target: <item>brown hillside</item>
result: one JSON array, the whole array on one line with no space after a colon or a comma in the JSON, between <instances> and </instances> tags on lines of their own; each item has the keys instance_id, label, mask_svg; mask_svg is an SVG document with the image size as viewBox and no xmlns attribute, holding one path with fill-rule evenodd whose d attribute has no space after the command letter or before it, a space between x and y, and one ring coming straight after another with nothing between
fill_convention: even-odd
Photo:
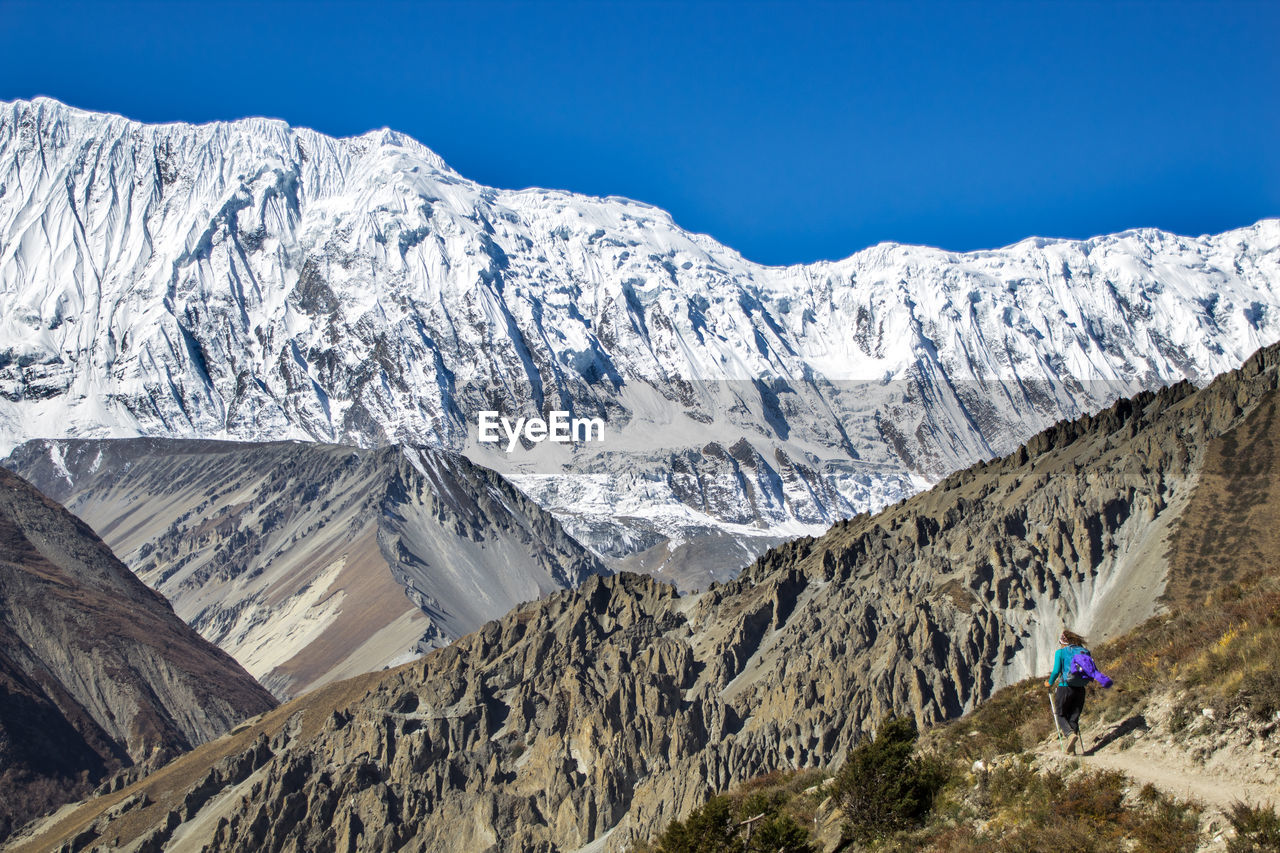
<instances>
[{"instance_id":1,"label":"brown hillside","mask_svg":"<svg viewBox=\"0 0 1280 853\"><path fill-rule=\"evenodd\" d=\"M275 706L274 700L235 661L202 639L176 616L163 597L143 585L84 524L15 475L0 468L0 789L0 838L19 825L61 803L81 797L116 770L136 764L153 767L180 752L221 735L240 720Z\"/></svg>"},{"instance_id":2,"label":"brown hillside","mask_svg":"<svg viewBox=\"0 0 1280 853\"><path fill-rule=\"evenodd\" d=\"M1280 439L1280 401L1275 394L1267 395L1238 428L1210 442L1199 484L1172 539L1169 558L1170 576L1164 599L1172 606L1189 606L1200 602L1208 591L1234 581L1248 571L1280 565L1280 457L1277 453L1277 443Z\"/></svg>"},{"instance_id":3,"label":"brown hillside","mask_svg":"<svg viewBox=\"0 0 1280 853\"><path fill-rule=\"evenodd\" d=\"M773 769L830 766L890 713L912 712L922 724L958 717L1004 686L1044 670L1064 620L1100 637L1119 636L1154 613L1165 585L1173 535L1194 499L1214 441L1243 426L1280 389L1280 349L1273 346L1199 391L1186 383L1118 403L1103 413L1045 431L1012 456L956 474L925 494L769 552L733 583L685 598L651 579L628 575L588 581L581 589L529 604L419 661L335 691L300 698L238 737L264 736L263 749L245 747L231 764L219 763L223 745L192 754L183 780L164 770L129 791L155 801L114 820L103 803L88 803L21 849L39 849L89 829L103 839L169 841L227 851L282 849L569 851L604 838L596 849L619 850L693 810L709 795Z\"/></svg>"}]
</instances>

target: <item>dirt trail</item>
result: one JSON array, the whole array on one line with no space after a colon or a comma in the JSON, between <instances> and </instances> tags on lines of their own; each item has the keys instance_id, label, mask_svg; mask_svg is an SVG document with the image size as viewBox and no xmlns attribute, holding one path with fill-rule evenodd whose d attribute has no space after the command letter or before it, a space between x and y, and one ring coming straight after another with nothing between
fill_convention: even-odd
<instances>
[{"instance_id":1,"label":"dirt trail","mask_svg":"<svg viewBox=\"0 0 1280 853\"><path fill-rule=\"evenodd\" d=\"M1280 787L1247 782L1208 772L1202 768L1190 769L1180 766L1181 762L1165 763L1144 754L1128 752L1105 752L1081 758L1086 767L1120 771L1138 783L1148 783L1180 799L1199 801L1225 812L1236 802L1243 802L1251 805L1277 807L1280 803Z\"/></svg>"},{"instance_id":2,"label":"dirt trail","mask_svg":"<svg viewBox=\"0 0 1280 853\"><path fill-rule=\"evenodd\" d=\"M1062 767L1075 762L1088 769L1119 771L1139 783L1149 784L1179 799L1197 801L1225 814L1234 803L1241 802L1257 807L1280 808L1280 767L1271 749L1248 748L1244 742L1223 743L1208 752L1208 760L1197 760L1192 753L1193 744L1205 745L1207 739L1193 735L1180 741L1158 736L1164 725L1153 730L1145 717L1137 716L1094 733L1086 731L1086 742L1091 751L1076 757L1062 755L1057 739L1041 745L1036 751L1041 764ZM1161 718L1168 716L1169 704L1167 699L1147 708L1148 713Z\"/></svg>"}]
</instances>

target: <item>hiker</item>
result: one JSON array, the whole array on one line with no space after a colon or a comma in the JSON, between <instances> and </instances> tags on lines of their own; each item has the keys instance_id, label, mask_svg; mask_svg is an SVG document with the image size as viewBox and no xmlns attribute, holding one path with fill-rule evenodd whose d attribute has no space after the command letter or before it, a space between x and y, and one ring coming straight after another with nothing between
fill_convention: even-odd
<instances>
[{"instance_id":1,"label":"hiker","mask_svg":"<svg viewBox=\"0 0 1280 853\"><path fill-rule=\"evenodd\" d=\"M1058 730L1061 736L1066 737L1064 751L1068 754L1076 754L1080 740L1079 719L1086 699L1086 685L1089 680L1097 680L1102 687L1110 687L1111 679L1097 671L1083 636L1065 628L1059 638L1059 647L1054 656L1053 669L1045 686L1050 689Z\"/></svg>"}]
</instances>

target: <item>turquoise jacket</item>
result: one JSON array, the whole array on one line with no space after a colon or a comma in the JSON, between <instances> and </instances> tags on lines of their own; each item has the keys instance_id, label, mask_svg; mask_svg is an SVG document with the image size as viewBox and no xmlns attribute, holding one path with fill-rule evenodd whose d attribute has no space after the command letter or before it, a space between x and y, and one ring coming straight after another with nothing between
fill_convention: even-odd
<instances>
[{"instance_id":1,"label":"turquoise jacket","mask_svg":"<svg viewBox=\"0 0 1280 853\"><path fill-rule=\"evenodd\" d=\"M1049 678L1051 688L1058 685L1060 675L1064 685L1075 687L1082 687L1086 685L1087 681L1079 676L1071 677L1069 671L1071 662L1075 655L1081 652L1089 651L1081 646L1074 645L1060 648L1055 653L1052 672Z\"/></svg>"}]
</instances>

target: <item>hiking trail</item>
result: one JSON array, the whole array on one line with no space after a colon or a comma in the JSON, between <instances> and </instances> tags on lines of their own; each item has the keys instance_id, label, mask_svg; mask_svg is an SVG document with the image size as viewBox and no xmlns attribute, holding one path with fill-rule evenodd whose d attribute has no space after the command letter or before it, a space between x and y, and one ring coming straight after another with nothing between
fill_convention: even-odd
<instances>
[{"instance_id":1,"label":"hiking trail","mask_svg":"<svg viewBox=\"0 0 1280 853\"><path fill-rule=\"evenodd\" d=\"M1082 768L1119 771L1140 784L1149 784L1181 800L1197 801L1225 814L1238 801L1255 807L1280 808L1280 767L1269 751L1276 741L1274 735L1248 741L1242 737L1210 739L1206 734L1160 737L1140 715L1121 722L1099 725L1091 732L1088 726L1083 727L1087 749L1083 755L1069 756L1063 754L1056 736L1034 750L1042 764L1061 767L1069 763L1078 763Z\"/></svg>"}]
</instances>

